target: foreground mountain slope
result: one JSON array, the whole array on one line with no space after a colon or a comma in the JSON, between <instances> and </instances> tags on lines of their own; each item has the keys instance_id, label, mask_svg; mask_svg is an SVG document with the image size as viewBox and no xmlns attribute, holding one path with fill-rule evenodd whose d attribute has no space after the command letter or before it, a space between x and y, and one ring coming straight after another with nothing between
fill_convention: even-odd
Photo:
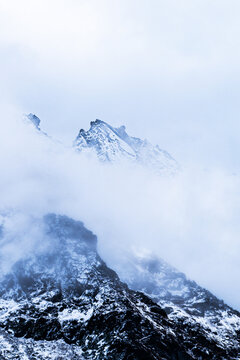
<instances>
[{"instance_id":1,"label":"foreground mountain slope","mask_svg":"<svg viewBox=\"0 0 240 360\"><path fill-rule=\"evenodd\" d=\"M134 359L138 360L163 359L235 359L237 354L232 351L220 346L212 339L205 337L202 332L195 328L187 328L173 319L169 319L165 311L142 293L130 290L125 284L121 282L115 272L108 268L98 255L96 249L96 236L86 229L81 222L77 222L64 216L58 216L51 214L44 218L45 235L48 246L40 253L17 262L9 273L2 278L0 284L0 326L4 332L0 334L1 354L1 359L11 359L7 353L9 346L19 346L27 354L34 341L37 345L36 350L47 348L45 340L49 341L48 350L52 345L56 352L63 347L68 358L73 359L80 355L86 359ZM25 359L33 359L37 357L34 349L32 356L25 355ZM20 338L18 345L14 345L16 338ZM74 345L68 349L69 344Z\"/></svg>"},{"instance_id":2,"label":"foreground mountain slope","mask_svg":"<svg viewBox=\"0 0 240 360\"><path fill-rule=\"evenodd\" d=\"M182 273L154 255L139 253L131 256L116 269L122 281L126 282L130 288L144 293L163 308L169 316L169 318L182 324L186 327L201 329L205 336L215 340L219 345L229 349L233 349L236 353L240 352L240 313L230 307L220 300L210 292L189 279Z\"/></svg>"},{"instance_id":3,"label":"foreground mountain slope","mask_svg":"<svg viewBox=\"0 0 240 360\"><path fill-rule=\"evenodd\" d=\"M161 149L158 145L154 146L146 140L142 140L138 138L129 136L126 132L125 126L115 128L103 121L96 119L98 120L91 122L90 130L86 131L81 129L74 143L74 147L79 151L89 150L90 149L95 152L100 160L113 162L117 161L126 160L143 166L153 170L160 174L166 174L170 175L175 173L178 171L179 167L177 163L168 152Z\"/></svg>"}]
</instances>

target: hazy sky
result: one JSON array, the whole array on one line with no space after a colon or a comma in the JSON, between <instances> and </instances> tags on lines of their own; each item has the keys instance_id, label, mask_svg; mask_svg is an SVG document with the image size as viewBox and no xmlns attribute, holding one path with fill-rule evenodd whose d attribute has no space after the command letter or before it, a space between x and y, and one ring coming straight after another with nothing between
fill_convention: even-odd
<instances>
[{"instance_id":1,"label":"hazy sky","mask_svg":"<svg viewBox=\"0 0 240 360\"><path fill-rule=\"evenodd\" d=\"M117 126L125 123L130 134L145 137L169 151L181 164L197 163L204 167L228 167L232 172L239 171L239 124L240 104L239 100L240 60L240 2L236 0L107 0L0 0L0 90L1 100L17 108L19 112L35 112L42 120L42 127L49 133L70 143L81 127L88 128L89 121L99 118Z\"/></svg>"},{"instance_id":2,"label":"hazy sky","mask_svg":"<svg viewBox=\"0 0 240 360\"><path fill-rule=\"evenodd\" d=\"M239 177L230 175L239 172L240 103L239 99L240 81L240 0L33 0L0 0L0 102L1 108L0 159L1 176L0 181L1 207L18 208L28 216L40 216L49 211L64 213L84 221L98 236L103 253L111 258L111 247L120 244L127 247L132 240L143 246L147 242L152 250L227 301L240 309L239 296L240 250L239 235L240 195ZM70 145L80 128L89 128L89 121L99 118L117 126L125 124L130 135L145 137L169 151L185 169L178 178L167 181L140 174L125 173L121 168L115 171L103 169L95 162L91 164L78 158L69 150L60 150L56 144L42 145L43 137L36 138L18 122L22 113L35 112L42 120L42 130ZM12 229L18 234L19 228L14 225ZM207 168L208 172L200 171Z\"/></svg>"}]
</instances>

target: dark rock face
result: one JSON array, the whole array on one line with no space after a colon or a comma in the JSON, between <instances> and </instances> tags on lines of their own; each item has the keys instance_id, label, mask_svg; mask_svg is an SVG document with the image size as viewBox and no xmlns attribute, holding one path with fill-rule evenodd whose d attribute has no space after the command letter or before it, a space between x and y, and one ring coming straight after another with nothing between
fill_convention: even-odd
<instances>
[{"instance_id":1,"label":"dark rock face","mask_svg":"<svg viewBox=\"0 0 240 360\"><path fill-rule=\"evenodd\" d=\"M123 283L119 279L116 273L107 267L98 255L96 249L96 236L86 229L82 223L71 219L65 216L51 214L44 217L45 235L53 243L45 253L37 254L15 264L11 272L2 278L0 284L0 326L3 330L0 334L0 359L17 359L18 352L24 351L25 359L51 359L51 353L64 354L64 358L75 359L103 359L114 360L119 359L145 360L166 359L177 360L200 359L234 359L235 354L232 349L229 350L220 346L215 340L205 336L199 328L169 318L164 310L143 293L131 290ZM29 356L31 345L37 348ZM8 354L7 349L12 346L13 350ZM15 353L16 358L11 357Z\"/></svg>"}]
</instances>

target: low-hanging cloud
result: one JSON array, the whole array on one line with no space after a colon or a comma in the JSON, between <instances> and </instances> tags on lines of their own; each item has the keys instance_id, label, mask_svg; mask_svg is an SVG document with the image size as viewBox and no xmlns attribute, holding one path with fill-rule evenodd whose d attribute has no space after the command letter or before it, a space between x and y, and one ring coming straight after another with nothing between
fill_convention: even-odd
<instances>
[{"instance_id":1,"label":"low-hanging cloud","mask_svg":"<svg viewBox=\"0 0 240 360\"><path fill-rule=\"evenodd\" d=\"M238 176L230 175L219 169L208 171L201 171L196 168L186 169L174 177L160 177L140 167L131 167L126 164L101 164L95 157L78 153L38 132L32 125L22 122L17 115L7 111L2 116L0 139L0 165L1 173L0 180L1 214L8 212L13 214L5 224L7 234L1 247L2 255L9 264L38 246L42 238L41 228L33 220L51 212L64 214L83 221L98 237L98 245L100 253L110 266L114 267L116 263L121 261L121 252L125 249L129 250L133 248L148 249L169 262L234 306L240 308L238 295L240 290L239 280L240 246L239 238L240 228L239 218L240 204L239 196L240 180Z\"/></svg>"}]
</instances>

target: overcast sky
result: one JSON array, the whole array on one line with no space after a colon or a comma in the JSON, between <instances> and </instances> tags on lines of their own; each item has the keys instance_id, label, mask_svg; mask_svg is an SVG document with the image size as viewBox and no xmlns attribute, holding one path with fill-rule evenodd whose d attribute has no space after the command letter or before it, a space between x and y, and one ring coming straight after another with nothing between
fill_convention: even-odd
<instances>
[{"instance_id":1,"label":"overcast sky","mask_svg":"<svg viewBox=\"0 0 240 360\"><path fill-rule=\"evenodd\" d=\"M88 128L90 121L99 118L117 126L125 124L130 134L146 138L169 151L184 166L195 162L205 168L218 167L228 168L232 172L238 172L240 167L239 159L240 107L239 97L240 63L240 2L236 0L96 0L0 0L0 93L2 101L16 107L19 112L35 112L42 120L42 127L50 134L68 143L72 141L81 127Z\"/></svg>"}]
</instances>

